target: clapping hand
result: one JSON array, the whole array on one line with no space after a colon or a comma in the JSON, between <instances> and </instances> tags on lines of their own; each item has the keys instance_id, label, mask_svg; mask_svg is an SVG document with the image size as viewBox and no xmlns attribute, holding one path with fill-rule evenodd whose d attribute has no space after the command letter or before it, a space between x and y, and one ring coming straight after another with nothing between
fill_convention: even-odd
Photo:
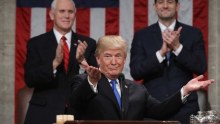
<instances>
[{"instance_id":1,"label":"clapping hand","mask_svg":"<svg viewBox=\"0 0 220 124\"><path fill-rule=\"evenodd\" d=\"M79 64L80 62L81 67L85 69L89 66L84 56L86 49L88 45L85 41L81 42L83 41L78 40L78 44L76 54L76 58L78 62Z\"/></svg>"},{"instance_id":2,"label":"clapping hand","mask_svg":"<svg viewBox=\"0 0 220 124\"><path fill-rule=\"evenodd\" d=\"M165 41L167 45L170 49L175 51L175 50L179 48L180 44L180 38L179 40L180 36L180 33L182 29L182 27L179 27L177 31L173 31L169 30L168 29L163 32L162 31L162 36L164 43Z\"/></svg>"}]
</instances>

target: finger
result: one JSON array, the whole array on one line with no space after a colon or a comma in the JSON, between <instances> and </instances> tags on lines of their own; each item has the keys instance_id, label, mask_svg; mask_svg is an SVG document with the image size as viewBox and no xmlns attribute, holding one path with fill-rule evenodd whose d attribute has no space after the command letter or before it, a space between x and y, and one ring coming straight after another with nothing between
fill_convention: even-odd
<instances>
[{"instance_id":1,"label":"finger","mask_svg":"<svg viewBox=\"0 0 220 124\"><path fill-rule=\"evenodd\" d=\"M100 74L99 73L99 72L98 68L94 67L91 68L93 68L92 73L94 73L94 75Z\"/></svg>"},{"instance_id":2,"label":"finger","mask_svg":"<svg viewBox=\"0 0 220 124\"><path fill-rule=\"evenodd\" d=\"M163 36L163 40L168 44L170 44L172 40L172 37L168 36L168 34L164 34Z\"/></svg>"},{"instance_id":3,"label":"finger","mask_svg":"<svg viewBox=\"0 0 220 124\"><path fill-rule=\"evenodd\" d=\"M172 41L176 38L180 36L178 34L174 35L171 34L169 35L168 36L170 40L171 41Z\"/></svg>"},{"instance_id":4,"label":"finger","mask_svg":"<svg viewBox=\"0 0 220 124\"><path fill-rule=\"evenodd\" d=\"M83 42L79 40L78 41L78 46L82 46L81 47L83 46Z\"/></svg>"},{"instance_id":5,"label":"finger","mask_svg":"<svg viewBox=\"0 0 220 124\"><path fill-rule=\"evenodd\" d=\"M57 51L58 53L62 53L63 51L63 42L60 42L57 47Z\"/></svg>"},{"instance_id":6,"label":"finger","mask_svg":"<svg viewBox=\"0 0 220 124\"><path fill-rule=\"evenodd\" d=\"M78 45L77 49L80 54L83 54L84 53L86 49L84 45L82 43Z\"/></svg>"},{"instance_id":7,"label":"finger","mask_svg":"<svg viewBox=\"0 0 220 124\"><path fill-rule=\"evenodd\" d=\"M99 72L98 68L91 66L90 67L90 72L91 76L95 78L99 77Z\"/></svg>"},{"instance_id":8,"label":"finger","mask_svg":"<svg viewBox=\"0 0 220 124\"><path fill-rule=\"evenodd\" d=\"M214 82L214 80L213 79L209 79L211 80L204 81L200 84L202 84L202 88L204 88L208 86Z\"/></svg>"},{"instance_id":9,"label":"finger","mask_svg":"<svg viewBox=\"0 0 220 124\"><path fill-rule=\"evenodd\" d=\"M170 34L172 31L171 29L167 28L168 29L164 30L164 33Z\"/></svg>"},{"instance_id":10,"label":"finger","mask_svg":"<svg viewBox=\"0 0 220 124\"><path fill-rule=\"evenodd\" d=\"M83 43L87 48L88 45L86 41L83 41Z\"/></svg>"},{"instance_id":11,"label":"finger","mask_svg":"<svg viewBox=\"0 0 220 124\"><path fill-rule=\"evenodd\" d=\"M202 75L200 75L195 78L196 80L200 80L204 78L204 76Z\"/></svg>"},{"instance_id":12,"label":"finger","mask_svg":"<svg viewBox=\"0 0 220 124\"><path fill-rule=\"evenodd\" d=\"M162 33L165 34L163 35L169 38L173 36L172 33L173 35L174 31L168 31L170 32L166 32Z\"/></svg>"},{"instance_id":13,"label":"finger","mask_svg":"<svg viewBox=\"0 0 220 124\"><path fill-rule=\"evenodd\" d=\"M178 31L172 31L170 34L172 37L173 35L179 37L180 35L180 33L182 29L182 27L180 27L176 30Z\"/></svg>"},{"instance_id":14,"label":"finger","mask_svg":"<svg viewBox=\"0 0 220 124\"><path fill-rule=\"evenodd\" d=\"M182 27L179 27L177 31L177 32L179 35L182 29Z\"/></svg>"},{"instance_id":15,"label":"finger","mask_svg":"<svg viewBox=\"0 0 220 124\"><path fill-rule=\"evenodd\" d=\"M81 53L83 53L84 49L82 46L78 46L78 51Z\"/></svg>"},{"instance_id":16,"label":"finger","mask_svg":"<svg viewBox=\"0 0 220 124\"><path fill-rule=\"evenodd\" d=\"M214 83L214 79L212 79L205 81L208 83L206 84L210 84Z\"/></svg>"},{"instance_id":17,"label":"finger","mask_svg":"<svg viewBox=\"0 0 220 124\"><path fill-rule=\"evenodd\" d=\"M168 30L164 30L163 34L164 33L168 33L169 31Z\"/></svg>"},{"instance_id":18,"label":"finger","mask_svg":"<svg viewBox=\"0 0 220 124\"><path fill-rule=\"evenodd\" d=\"M162 33L162 38L165 40L169 39L168 38L168 34L164 33Z\"/></svg>"},{"instance_id":19,"label":"finger","mask_svg":"<svg viewBox=\"0 0 220 124\"><path fill-rule=\"evenodd\" d=\"M78 40L79 45L81 43L83 42L80 40Z\"/></svg>"},{"instance_id":20,"label":"finger","mask_svg":"<svg viewBox=\"0 0 220 124\"><path fill-rule=\"evenodd\" d=\"M84 40L83 42L79 40L78 42L78 46L83 47L81 48L86 49L88 45L87 44Z\"/></svg>"},{"instance_id":21,"label":"finger","mask_svg":"<svg viewBox=\"0 0 220 124\"><path fill-rule=\"evenodd\" d=\"M58 43L58 47L59 46L63 47L64 45L63 41L62 40Z\"/></svg>"},{"instance_id":22,"label":"finger","mask_svg":"<svg viewBox=\"0 0 220 124\"><path fill-rule=\"evenodd\" d=\"M86 70L89 76L90 74L91 76L91 66L89 66Z\"/></svg>"}]
</instances>

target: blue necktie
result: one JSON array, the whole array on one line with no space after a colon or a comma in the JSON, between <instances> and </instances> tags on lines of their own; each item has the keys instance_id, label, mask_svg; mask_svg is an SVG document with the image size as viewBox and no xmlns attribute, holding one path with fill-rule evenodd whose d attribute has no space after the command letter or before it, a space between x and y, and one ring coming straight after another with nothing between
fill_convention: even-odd
<instances>
[{"instance_id":1,"label":"blue necktie","mask_svg":"<svg viewBox=\"0 0 220 124\"><path fill-rule=\"evenodd\" d=\"M115 95L120 108L121 108L121 99L119 94L116 88L116 85L117 81L115 80L111 80L110 83L112 84L112 88Z\"/></svg>"},{"instance_id":2,"label":"blue necktie","mask_svg":"<svg viewBox=\"0 0 220 124\"><path fill-rule=\"evenodd\" d=\"M170 63L170 54L172 53L168 52L166 53L167 65L168 67Z\"/></svg>"},{"instance_id":3,"label":"blue necktie","mask_svg":"<svg viewBox=\"0 0 220 124\"><path fill-rule=\"evenodd\" d=\"M166 53L167 66L169 66L170 62L170 53L171 55L170 51ZM170 33L169 34L171 33L171 29L167 28L163 31L166 33Z\"/></svg>"}]
</instances>

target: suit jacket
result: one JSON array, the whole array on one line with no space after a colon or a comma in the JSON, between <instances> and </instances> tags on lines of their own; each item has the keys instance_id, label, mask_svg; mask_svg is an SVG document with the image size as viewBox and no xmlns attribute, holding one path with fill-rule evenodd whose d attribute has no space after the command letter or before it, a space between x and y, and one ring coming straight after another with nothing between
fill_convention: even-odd
<instances>
[{"instance_id":1,"label":"suit jacket","mask_svg":"<svg viewBox=\"0 0 220 124\"><path fill-rule=\"evenodd\" d=\"M161 31L158 22L148 27L143 28L135 33L134 36L131 49L130 68L131 74L134 79L137 80L143 79L144 84L148 90L151 95L161 101L172 95L173 93L177 91L189 81L193 78L193 74L199 75L205 73L207 69L205 51L203 38L202 34L199 29L181 23L177 21L175 28L176 31L182 25L182 30L180 33L180 42L183 46L183 48L179 55L177 56L171 52L170 61L169 59L170 64L167 67L166 60L161 63L160 64L156 56L156 52L161 48L163 42L162 37ZM179 118L183 118L184 114L188 116L187 119L189 119L189 115L198 111L197 94L193 92L188 99L187 102L182 109L187 110L181 114Z\"/></svg>"},{"instance_id":2,"label":"suit jacket","mask_svg":"<svg viewBox=\"0 0 220 124\"><path fill-rule=\"evenodd\" d=\"M76 59L77 40L86 41L88 45L87 49L85 53L85 57L90 65L97 66L96 60L94 54L96 47L96 41L88 37L77 34L73 32L72 35L71 46L69 55L69 59L68 72L66 73L64 69L64 64L63 62L58 66L55 75L53 71L52 62L55 57L56 53L56 49L58 44L55 37L53 30L33 38L28 41L27 50L27 56L25 66L25 82L27 86L34 89L32 97L29 103L29 107L26 115L25 124L51 124L55 122L57 114L67 114L72 110L68 109L70 89L71 91L69 80L71 80L74 75L79 74L79 70L80 68L78 63Z\"/></svg>"},{"instance_id":3,"label":"suit jacket","mask_svg":"<svg viewBox=\"0 0 220 124\"><path fill-rule=\"evenodd\" d=\"M178 92L165 102L161 103L155 99L150 95L145 87L130 80L125 79L125 80L119 78L120 83L121 87L121 91L122 109L120 109L110 84L104 74L98 82L97 88L98 92L96 94L92 89L88 82L87 75L85 74L75 76L73 84L73 90L70 102L73 107L75 111L74 116L77 120L83 119L84 120L142 120L147 117L157 119L163 119L168 117L174 113L178 111L182 103L180 92Z\"/></svg>"}]
</instances>

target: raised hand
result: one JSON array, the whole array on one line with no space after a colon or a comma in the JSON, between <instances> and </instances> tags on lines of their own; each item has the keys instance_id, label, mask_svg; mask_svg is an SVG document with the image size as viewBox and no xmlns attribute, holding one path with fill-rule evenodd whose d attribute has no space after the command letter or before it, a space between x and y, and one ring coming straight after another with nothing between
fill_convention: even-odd
<instances>
[{"instance_id":1,"label":"raised hand","mask_svg":"<svg viewBox=\"0 0 220 124\"><path fill-rule=\"evenodd\" d=\"M180 33L182 29L182 27L179 27L177 31L173 31L167 30L169 31L165 30L166 31L162 32L162 36L164 43L165 41L170 49L175 51L180 46L180 42L179 37L180 39Z\"/></svg>"},{"instance_id":2,"label":"raised hand","mask_svg":"<svg viewBox=\"0 0 220 124\"><path fill-rule=\"evenodd\" d=\"M85 59L84 54L88 45L85 41L81 42L83 41L78 40L78 44L76 54L76 58L78 62L78 64L79 62L83 69L84 68L85 69L89 66L86 60Z\"/></svg>"},{"instance_id":3,"label":"raised hand","mask_svg":"<svg viewBox=\"0 0 220 124\"><path fill-rule=\"evenodd\" d=\"M53 69L56 69L58 65L59 66L62 62L63 58L63 47L64 43L61 41L63 40L61 40L58 45L56 49L56 53L55 57L53 61Z\"/></svg>"},{"instance_id":4,"label":"raised hand","mask_svg":"<svg viewBox=\"0 0 220 124\"><path fill-rule=\"evenodd\" d=\"M94 84L98 83L98 82L101 78L101 70L100 72L99 68L91 66L89 66L86 70L86 71L88 75L89 81Z\"/></svg>"},{"instance_id":5,"label":"raised hand","mask_svg":"<svg viewBox=\"0 0 220 124\"><path fill-rule=\"evenodd\" d=\"M80 63L85 59L84 56L84 54L88 45L85 41L81 42L83 41L78 40L78 44L77 48L76 57L77 61Z\"/></svg>"},{"instance_id":6,"label":"raised hand","mask_svg":"<svg viewBox=\"0 0 220 124\"><path fill-rule=\"evenodd\" d=\"M161 48L159 51L161 56L165 56L168 51L169 53L170 49L165 41L164 40Z\"/></svg>"},{"instance_id":7,"label":"raised hand","mask_svg":"<svg viewBox=\"0 0 220 124\"><path fill-rule=\"evenodd\" d=\"M214 82L214 80L212 80L214 79L199 81L205 77L202 75L199 76L195 78L194 78L187 83L183 88L184 95L186 95L190 94L190 92L205 88L206 87L210 85L210 84Z\"/></svg>"}]
</instances>

